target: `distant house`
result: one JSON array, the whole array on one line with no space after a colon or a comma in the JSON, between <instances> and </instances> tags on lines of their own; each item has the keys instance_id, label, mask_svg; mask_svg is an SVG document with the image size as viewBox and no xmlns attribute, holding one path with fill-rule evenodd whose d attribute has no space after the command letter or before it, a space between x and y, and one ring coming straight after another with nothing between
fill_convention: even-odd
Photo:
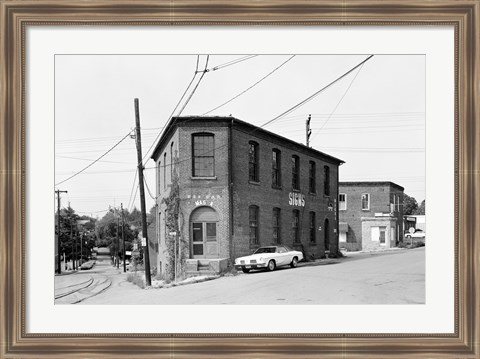
<instances>
[{"instance_id":1,"label":"distant house","mask_svg":"<svg viewBox=\"0 0 480 359\"><path fill-rule=\"evenodd\" d=\"M404 188L392 182L339 182L339 247L347 250L352 251L395 247L403 238L403 204Z\"/></svg>"}]
</instances>

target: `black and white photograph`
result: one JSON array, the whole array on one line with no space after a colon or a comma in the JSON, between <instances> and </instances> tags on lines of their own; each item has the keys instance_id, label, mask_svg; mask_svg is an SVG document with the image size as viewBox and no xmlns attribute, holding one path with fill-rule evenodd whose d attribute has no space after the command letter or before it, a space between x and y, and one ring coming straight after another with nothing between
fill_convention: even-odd
<instances>
[{"instance_id":1,"label":"black and white photograph","mask_svg":"<svg viewBox=\"0 0 480 359\"><path fill-rule=\"evenodd\" d=\"M53 267L55 304L106 305L415 305L426 303L426 252L434 239L428 238L425 213L426 133L426 60L424 54L199 54L56 54L54 60L54 162L55 233L50 234L55 250Z\"/></svg>"}]
</instances>

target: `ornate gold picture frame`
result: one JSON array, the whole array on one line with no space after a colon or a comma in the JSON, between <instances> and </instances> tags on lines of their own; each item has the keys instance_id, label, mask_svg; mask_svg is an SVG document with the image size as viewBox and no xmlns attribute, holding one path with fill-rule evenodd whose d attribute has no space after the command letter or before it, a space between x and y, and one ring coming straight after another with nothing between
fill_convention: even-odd
<instances>
[{"instance_id":1,"label":"ornate gold picture frame","mask_svg":"<svg viewBox=\"0 0 480 359\"><path fill-rule=\"evenodd\" d=\"M480 0L474 0L388 0L380 2L367 0L347 1L320 0L222 1L195 0L185 1L142 1L128 0L123 2L103 0L80 1L42 0L36 1L0 0L0 97L0 166L1 170L0 207L0 358L42 357L139 358L226 357L230 358L351 357L358 358L411 357L480 358L480 289L479 270L480 250L480 182L479 178L480 144ZM455 333L433 334L391 334L387 333L365 334L245 334L199 334L82 334L64 333L34 334L26 332L25 270L26 202L25 185L26 97L28 93L25 80L26 28L30 26L63 26L68 25L91 26L159 25L166 26L199 25L203 26L298 25L321 26L330 25L379 26L454 26L455 32Z\"/></svg>"}]
</instances>

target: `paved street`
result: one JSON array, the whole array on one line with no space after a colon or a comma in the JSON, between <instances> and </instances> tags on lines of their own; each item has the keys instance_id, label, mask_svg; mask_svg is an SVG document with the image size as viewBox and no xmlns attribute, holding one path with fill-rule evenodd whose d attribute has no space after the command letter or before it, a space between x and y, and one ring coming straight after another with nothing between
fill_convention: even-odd
<instances>
[{"instance_id":1,"label":"paved street","mask_svg":"<svg viewBox=\"0 0 480 359\"><path fill-rule=\"evenodd\" d=\"M95 268L94 275L107 275L111 281L111 285L104 291L81 301L80 304L270 304L420 304L425 302L425 247L419 249L390 251L379 253L358 253L352 254L334 264L299 267L295 269L285 268L270 272L256 272L221 278L205 282L169 288L143 290L125 280L126 275L113 268L110 263L99 263ZM84 273L65 276L73 278Z\"/></svg>"}]
</instances>

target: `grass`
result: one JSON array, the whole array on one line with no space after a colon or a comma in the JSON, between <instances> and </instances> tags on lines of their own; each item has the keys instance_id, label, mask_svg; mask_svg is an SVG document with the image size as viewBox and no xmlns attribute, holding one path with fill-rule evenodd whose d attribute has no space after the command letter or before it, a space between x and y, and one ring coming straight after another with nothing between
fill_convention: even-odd
<instances>
[{"instance_id":1,"label":"grass","mask_svg":"<svg viewBox=\"0 0 480 359\"><path fill-rule=\"evenodd\" d=\"M129 273L127 276L127 281L132 283L143 289L145 288L145 284L143 278L138 275L135 273Z\"/></svg>"}]
</instances>

